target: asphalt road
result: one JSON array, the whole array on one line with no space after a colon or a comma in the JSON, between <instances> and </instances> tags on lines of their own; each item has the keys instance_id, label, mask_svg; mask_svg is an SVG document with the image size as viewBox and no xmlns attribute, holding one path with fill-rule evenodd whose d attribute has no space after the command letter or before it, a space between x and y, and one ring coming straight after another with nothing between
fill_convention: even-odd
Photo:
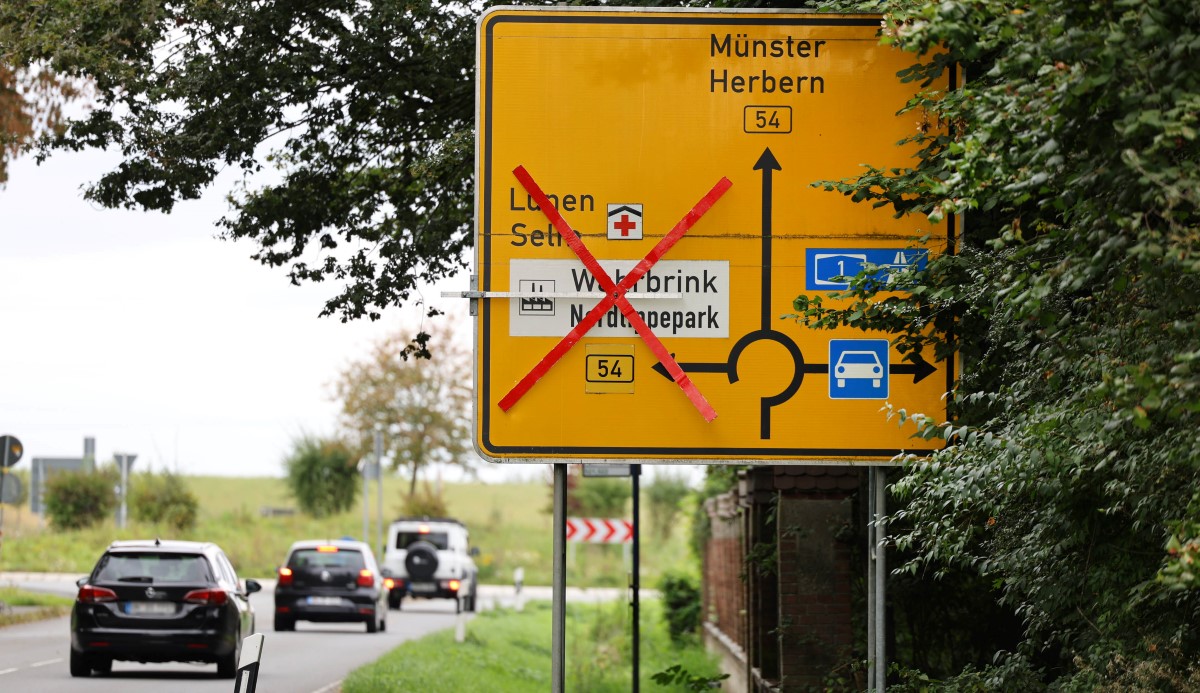
<instances>
[{"instance_id":1,"label":"asphalt road","mask_svg":"<svg viewBox=\"0 0 1200 693\"><path fill-rule=\"evenodd\" d=\"M257 690L332 693L350 671L375 660L404 641L456 626L460 617L456 615L453 602L441 600L406 601L401 611L390 611L386 633L367 634L363 624L311 624L301 621L294 632L275 633L272 628L273 599L270 587L252 596L258 631L265 635ZM72 679L68 671L69 641L69 618L61 618L0 628L0 690L47 692L96 691L128 693L173 690L230 692L234 681L217 678L215 665L183 664L145 664L115 661L111 675ZM74 586L68 575L58 579L6 580L4 584L15 584L28 589L74 595ZM471 617L463 614L464 624Z\"/></svg>"},{"instance_id":2,"label":"asphalt road","mask_svg":"<svg viewBox=\"0 0 1200 693\"><path fill-rule=\"evenodd\" d=\"M264 581L263 591L251 596L257 619L257 630L265 635L258 685L259 691L283 691L299 693L335 693L341 681L353 670L376 659L403 642L446 629L457 628L460 619L468 632L471 615L455 615L455 603L445 600L406 600L401 611L389 611L386 633L367 634L362 624L322 624L298 623L294 632L275 633L272 629L273 581ZM0 628L0 691L37 691L41 693L88 691L131 693L171 690L232 692L233 680L216 678L216 665L114 663L112 675L73 679L69 673L69 618L62 618ZM76 594L75 575L2 573L0 584L69 596ZM515 597L513 587L481 585L478 608L487 609L499 604L510 607ZM605 601L622 597L624 590L567 588L568 601ZM528 587L521 596L527 599L551 599L549 587Z\"/></svg>"}]
</instances>

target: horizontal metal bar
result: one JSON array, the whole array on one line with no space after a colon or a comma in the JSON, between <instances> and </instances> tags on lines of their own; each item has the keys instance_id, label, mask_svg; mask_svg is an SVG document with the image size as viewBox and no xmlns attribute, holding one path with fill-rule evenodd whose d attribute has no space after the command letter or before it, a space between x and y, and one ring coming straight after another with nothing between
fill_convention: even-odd
<instances>
[{"instance_id":1,"label":"horizontal metal bar","mask_svg":"<svg viewBox=\"0 0 1200 693\"><path fill-rule=\"evenodd\" d=\"M603 299L608 295L601 292L511 292L489 291L442 291L441 298L465 298L469 299L488 298L560 298ZM643 292L635 293L631 292L624 295L629 299L683 299L683 293L651 293Z\"/></svg>"}]
</instances>

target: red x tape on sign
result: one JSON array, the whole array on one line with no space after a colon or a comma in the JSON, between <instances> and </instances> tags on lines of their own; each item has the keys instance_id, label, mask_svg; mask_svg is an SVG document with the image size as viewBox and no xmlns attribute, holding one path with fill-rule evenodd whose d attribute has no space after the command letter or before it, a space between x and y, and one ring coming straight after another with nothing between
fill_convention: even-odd
<instances>
[{"instance_id":1,"label":"red x tape on sign","mask_svg":"<svg viewBox=\"0 0 1200 693\"><path fill-rule=\"evenodd\" d=\"M709 191L619 283L614 282L522 165L512 172L587 269L596 279L606 296L565 336L499 402L499 408L509 411L535 383L612 308L614 303L707 422L716 419L717 413L626 298L626 294L713 205L733 184L723 176Z\"/></svg>"}]
</instances>

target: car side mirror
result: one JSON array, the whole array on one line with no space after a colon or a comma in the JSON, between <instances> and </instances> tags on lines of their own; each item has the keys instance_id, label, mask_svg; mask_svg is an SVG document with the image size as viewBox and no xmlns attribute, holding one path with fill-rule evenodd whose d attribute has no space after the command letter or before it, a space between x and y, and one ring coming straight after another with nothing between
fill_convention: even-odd
<instances>
[{"instance_id":1,"label":"car side mirror","mask_svg":"<svg viewBox=\"0 0 1200 693\"><path fill-rule=\"evenodd\" d=\"M85 576L76 580L75 583L78 588L82 588L88 581L90 576Z\"/></svg>"},{"instance_id":2,"label":"car side mirror","mask_svg":"<svg viewBox=\"0 0 1200 693\"><path fill-rule=\"evenodd\" d=\"M246 579L245 582L246 594L252 594L262 590L262 584L254 579Z\"/></svg>"},{"instance_id":3,"label":"car side mirror","mask_svg":"<svg viewBox=\"0 0 1200 693\"><path fill-rule=\"evenodd\" d=\"M392 571L388 568L382 568L380 572L381 576L385 578L389 578L393 577Z\"/></svg>"},{"instance_id":4,"label":"car side mirror","mask_svg":"<svg viewBox=\"0 0 1200 693\"><path fill-rule=\"evenodd\" d=\"M478 547L471 547L469 551L469 555L473 557L476 557L480 555L480 551Z\"/></svg>"}]
</instances>

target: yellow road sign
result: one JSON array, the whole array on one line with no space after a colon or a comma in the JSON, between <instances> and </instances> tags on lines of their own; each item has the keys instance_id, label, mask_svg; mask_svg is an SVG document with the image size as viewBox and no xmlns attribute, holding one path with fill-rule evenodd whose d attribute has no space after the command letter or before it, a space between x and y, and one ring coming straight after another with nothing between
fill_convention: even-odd
<instances>
[{"instance_id":1,"label":"yellow road sign","mask_svg":"<svg viewBox=\"0 0 1200 693\"><path fill-rule=\"evenodd\" d=\"M502 8L484 14L478 35L476 396L475 447L496 462L577 459L798 462L886 460L898 452L934 449L882 414L885 404L944 418L944 394L954 377L952 365L904 362L881 333L811 330L785 318L796 295L834 292L865 267L881 272L919 265L954 246L953 220L937 226L922 217L901 219L810 186L813 181L854 177L865 163L884 168L913 165L914 148L896 145L919 126L916 115L895 115L915 93L894 76L915 58L878 44L879 16L771 12Z\"/></svg>"}]
</instances>

